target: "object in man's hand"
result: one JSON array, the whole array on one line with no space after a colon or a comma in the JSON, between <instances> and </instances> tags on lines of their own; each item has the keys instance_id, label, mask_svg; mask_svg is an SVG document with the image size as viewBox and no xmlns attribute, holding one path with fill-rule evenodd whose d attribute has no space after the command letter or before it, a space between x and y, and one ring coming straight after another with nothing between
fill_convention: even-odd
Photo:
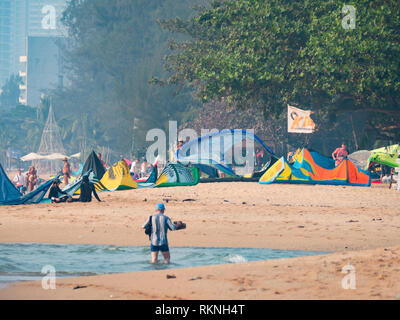
<instances>
[{"instance_id":1,"label":"object in man's hand","mask_svg":"<svg viewBox=\"0 0 400 320\"><path fill-rule=\"evenodd\" d=\"M181 221L175 221L174 223L176 227L176 230L184 229L186 228L186 224Z\"/></svg>"}]
</instances>

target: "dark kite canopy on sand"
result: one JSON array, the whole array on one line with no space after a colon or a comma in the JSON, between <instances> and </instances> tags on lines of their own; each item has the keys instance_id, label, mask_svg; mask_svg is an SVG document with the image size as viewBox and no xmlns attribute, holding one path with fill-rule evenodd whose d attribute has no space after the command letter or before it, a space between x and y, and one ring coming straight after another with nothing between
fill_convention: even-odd
<instances>
[{"instance_id":1,"label":"dark kite canopy on sand","mask_svg":"<svg viewBox=\"0 0 400 320\"><path fill-rule=\"evenodd\" d=\"M92 151L92 152L87 159L82 170L82 174L84 174L91 170L93 171L96 177L96 178L100 180L102 178L106 171L101 162L94 151Z\"/></svg>"},{"instance_id":2,"label":"dark kite canopy on sand","mask_svg":"<svg viewBox=\"0 0 400 320\"><path fill-rule=\"evenodd\" d=\"M13 183L10 181L3 168L0 163L0 203L9 201L17 199L21 197L21 193L17 190Z\"/></svg>"}]
</instances>

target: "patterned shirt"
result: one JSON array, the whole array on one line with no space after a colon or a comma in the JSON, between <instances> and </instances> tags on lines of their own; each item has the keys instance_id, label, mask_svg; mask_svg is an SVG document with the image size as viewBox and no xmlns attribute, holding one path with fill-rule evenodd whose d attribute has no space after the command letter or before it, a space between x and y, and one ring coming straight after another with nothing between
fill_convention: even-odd
<instances>
[{"instance_id":1,"label":"patterned shirt","mask_svg":"<svg viewBox=\"0 0 400 320\"><path fill-rule=\"evenodd\" d=\"M158 213L148 218L146 222L143 226L144 229L150 222L150 218L151 218L152 228L152 232L150 237L152 245L157 246L168 245L167 234L169 228L171 231L176 230L176 227L172 222L170 218L161 213Z\"/></svg>"}]
</instances>

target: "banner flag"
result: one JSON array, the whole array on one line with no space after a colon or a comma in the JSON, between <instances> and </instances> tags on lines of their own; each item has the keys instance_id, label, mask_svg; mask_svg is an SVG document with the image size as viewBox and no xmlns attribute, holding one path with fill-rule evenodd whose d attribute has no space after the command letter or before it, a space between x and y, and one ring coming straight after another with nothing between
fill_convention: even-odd
<instances>
[{"instance_id":1,"label":"banner flag","mask_svg":"<svg viewBox=\"0 0 400 320\"><path fill-rule=\"evenodd\" d=\"M310 110L302 110L298 108L288 105L288 132L291 133L313 133L315 129L316 126L314 122L311 118L310 116L313 112Z\"/></svg>"}]
</instances>

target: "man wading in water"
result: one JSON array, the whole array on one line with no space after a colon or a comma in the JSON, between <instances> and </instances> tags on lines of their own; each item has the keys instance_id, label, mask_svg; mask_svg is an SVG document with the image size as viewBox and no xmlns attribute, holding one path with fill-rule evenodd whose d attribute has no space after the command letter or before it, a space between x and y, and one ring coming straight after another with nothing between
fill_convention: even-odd
<instances>
[{"instance_id":1,"label":"man wading in water","mask_svg":"<svg viewBox=\"0 0 400 320\"><path fill-rule=\"evenodd\" d=\"M143 226L144 229L151 228L150 241L151 239L151 250L152 264L157 263L158 259L158 252L161 251L163 255L164 259L164 263L168 264L170 261L170 254L168 244L167 235L168 229L172 231L178 229L185 228L182 226L176 225L172 222L170 218L164 215L165 208L164 204L160 203L156 205L156 214L149 217L146 222Z\"/></svg>"}]
</instances>

